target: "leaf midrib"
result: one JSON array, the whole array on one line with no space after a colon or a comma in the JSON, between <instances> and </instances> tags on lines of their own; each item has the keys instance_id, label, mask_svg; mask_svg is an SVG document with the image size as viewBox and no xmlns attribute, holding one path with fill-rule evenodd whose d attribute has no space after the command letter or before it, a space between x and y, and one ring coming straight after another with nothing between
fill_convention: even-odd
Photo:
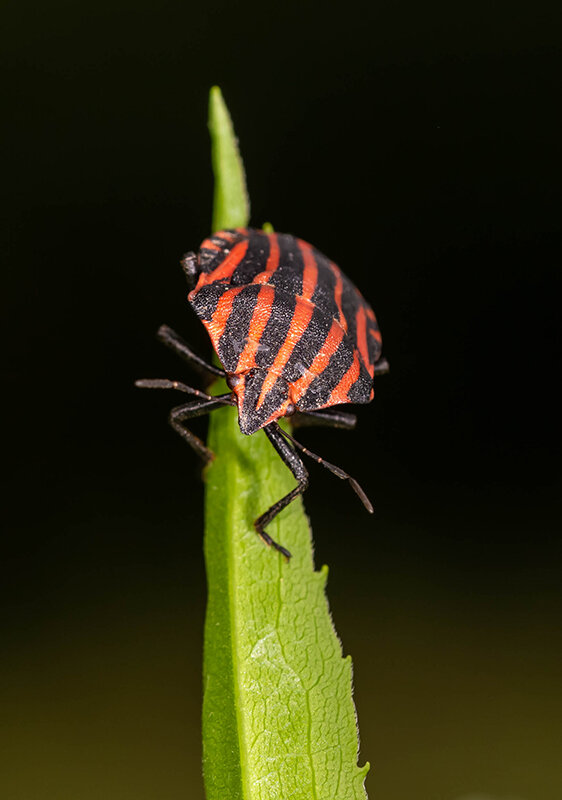
<instances>
[{"instance_id":1,"label":"leaf midrib","mask_svg":"<svg viewBox=\"0 0 562 800\"><path fill-rule=\"evenodd\" d=\"M228 492L228 521L235 520L234 526L230 523L227 539L228 543L229 589L229 613L230 617L234 694L236 705L236 719L238 735L238 744L240 756L240 769L242 800L251 800L249 773L249 753L244 722L245 708L242 701L243 697L241 682L241 673L238 653L241 652L240 633L240 625L237 617L238 605L236 601L235 591L237 574L236 559L234 551L236 544L236 516L231 513L232 499L235 493ZM240 478L244 479L237 459L231 459L231 470L236 473L233 485L236 486L240 484Z\"/></svg>"}]
</instances>

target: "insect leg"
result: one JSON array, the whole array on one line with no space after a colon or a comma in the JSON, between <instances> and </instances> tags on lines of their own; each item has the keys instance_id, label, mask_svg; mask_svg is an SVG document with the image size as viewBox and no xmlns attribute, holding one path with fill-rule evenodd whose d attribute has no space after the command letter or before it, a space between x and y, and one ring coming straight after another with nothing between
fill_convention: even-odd
<instances>
[{"instance_id":1,"label":"insect leg","mask_svg":"<svg viewBox=\"0 0 562 800\"><path fill-rule=\"evenodd\" d=\"M355 428L357 421L357 417L353 414L340 411L327 411L322 410L318 411L306 411L308 412L299 411L291 418L291 422L294 427L317 426L321 426L332 427L340 429L351 430Z\"/></svg>"},{"instance_id":2,"label":"insect leg","mask_svg":"<svg viewBox=\"0 0 562 800\"><path fill-rule=\"evenodd\" d=\"M169 424L196 453L207 463L213 459L214 455L211 450L206 447L203 442L182 424L186 420L204 415L226 404L230 405L231 396L229 394L206 399L200 399L172 408L169 415Z\"/></svg>"},{"instance_id":3,"label":"insect leg","mask_svg":"<svg viewBox=\"0 0 562 800\"><path fill-rule=\"evenodd\" d=\"M275 422L264 428L265 433L285 464L291 471L298 482L298 486L275 503L254 522L255 529L265 543L272 546L284 555L287 559L291 557L290 552L272 539L264 529L274 518L278 513L293 501L297 497L304 492L308 485L308 473L300 457L281 435L279 427Z\"/></svg>"},{"instance_id":4,"label":"insect leg","mask_svg":"<svg viewBox=\"0 0 562 800\"><path fill-rule=\"evenodd\" d=\"M207 400L213 399L212 396L204 392L177 381L173 381L166 379L138 379L134 385L138 388L161 389L169 389L181 391Z\"/></svg>"},{"instance_id":5,"label":"insect leg","mask_svg":"<svg viewBox=\"0 0 562 800\"><path fill-rule=\"evenodd\" d=\"M348 480L351 486L358 496L369 513L373 513L374 509L370 501L364 491L356 480L349 475L340 468L326 461L322 458L306 448L285 431L277 426L279 433L288 439L300 450L326 468L341 479Z\"/></svg>"},{"instance_id":6,"label":"insect leg","mask_svg":"<svg viewBox=\"0 0 562 800\"><path fill-rule=\"evenodd\" d=\"M158 339L197 370L204 373L210 373L217 376L225 377L225 371L211 364L201 357L192 351L185 341L174 331L166 325L162 325L158 330L157 335Z\"/></svg>"},{"instance_id":7,"label":"insect leg","mask_svg":"<svg viewBox=\"0 0 562 800\"><path fill-rule=\"evenodd\" d=\"M385 358L381 358L374 366L374 375L384 374L388 373L390 369L389 362Z\"/></svg>"}]
</instances>

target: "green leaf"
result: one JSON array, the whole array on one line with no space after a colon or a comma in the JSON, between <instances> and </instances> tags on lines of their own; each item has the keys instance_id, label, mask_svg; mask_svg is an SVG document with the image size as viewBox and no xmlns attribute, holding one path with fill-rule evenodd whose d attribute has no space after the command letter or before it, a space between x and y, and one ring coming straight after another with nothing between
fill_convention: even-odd
<instances>
[{"instance_id":1,"label":"green leaf","mask_svg":"<svg viewBox=\"0 0 562 800\"><path fill-rule=\"evenodd\" d=\"M235 409L225 408L211 414L209 444L216 457L206 472L206 513L205 554L209 591L205 633L203 724L203 758L207 800L365 800L364 780L369 766L357 767L358 742L355 712L351 690L351 660L342 656L341 645L334 631L324 591L328 570L314 571L310 528L300 500L293 503L271 523L267 531L294 555L289 562L264 544L253 529L253 520L295 486L293 477L273 449L262 430L248 438L240 433ZM216 182L220 189L220 210L215 209L214 228L247 225L247 205L243 171L231 123L219 89L211 90L210 119Z\"/></svg>"},{"instance_id":2,"label":"green leaf","mask_svg":"<svg viewBox=\"0 0 562 800\"><path fill-rule=\"evenodd\" d=\"M244 167L239 151L230 116L219 87L215 85L210 92L209 117L209 126L212 142L212 162L215 179L212 228L213 233L225 228L245 227L249 222L250 206L246 185Z\"/></svg>"}]
</instances>

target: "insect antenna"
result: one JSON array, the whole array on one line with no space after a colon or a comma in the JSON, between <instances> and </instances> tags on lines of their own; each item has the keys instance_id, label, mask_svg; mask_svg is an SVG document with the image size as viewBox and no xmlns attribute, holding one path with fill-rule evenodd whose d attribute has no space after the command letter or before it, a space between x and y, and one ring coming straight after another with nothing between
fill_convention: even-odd
<instances>
[{"instance_id":1,"label":"insect antenna","mask_svg":"<svg viewBox=\"0 0 562 800\"><path fill-rule=\"evenodd\" d=\"M369 513L373 513L374 511L372 504L362 488L356 480L340 468L328 462L302 445L276 423L274 423L277 428L283 436L287 438L295 447L299 449L308 456L326 468L341 479L348 480L351 486L358 496Z\"/></svg>"}]
</instances>

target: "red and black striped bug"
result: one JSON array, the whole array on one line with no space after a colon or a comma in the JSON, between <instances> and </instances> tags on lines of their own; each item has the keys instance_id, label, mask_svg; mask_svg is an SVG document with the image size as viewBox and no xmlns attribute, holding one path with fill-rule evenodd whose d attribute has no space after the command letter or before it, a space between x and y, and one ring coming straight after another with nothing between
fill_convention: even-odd
<instances>
[{"instance_id":1,"label":"red and black striped bug","mask_svg":"<svg viewBox=\"0 0 562 800\"><path fill-rule=\"evenodd\" d=\"M173 408L168 421L177 433L207 462L214 456L184 425L185 421L229 404L237 407L241 432L249 436L262 428L274 447L299 484L257 519L254 526L263 540L290 558L290 553L270 537L265 528L277 514L308 487L308 474L296 448L323 465L339 477L348 480L370 513L373 507L358 483L345 472L306 449L278 425L277 419L295 414L298 424L323 425L349 429L356 425L356 416L331 407L347 403L369 403L373 398L373 376L388 371L388 363L381 356L381 337L374 313L355 286L334 263L308 243L288 234L269 233L259 230L242 228L221 231L204 240L197 254L189 252L181 261L190 289L188 300L207 330L223 370L198 357L172 329L162 325L157 337L194 367L213 376L224 377L232 392L214 397L176 381L153 379L137 380L136 385L143 388L176 389L195 396L196 400Z\"/></svg>"}]
</instances>

